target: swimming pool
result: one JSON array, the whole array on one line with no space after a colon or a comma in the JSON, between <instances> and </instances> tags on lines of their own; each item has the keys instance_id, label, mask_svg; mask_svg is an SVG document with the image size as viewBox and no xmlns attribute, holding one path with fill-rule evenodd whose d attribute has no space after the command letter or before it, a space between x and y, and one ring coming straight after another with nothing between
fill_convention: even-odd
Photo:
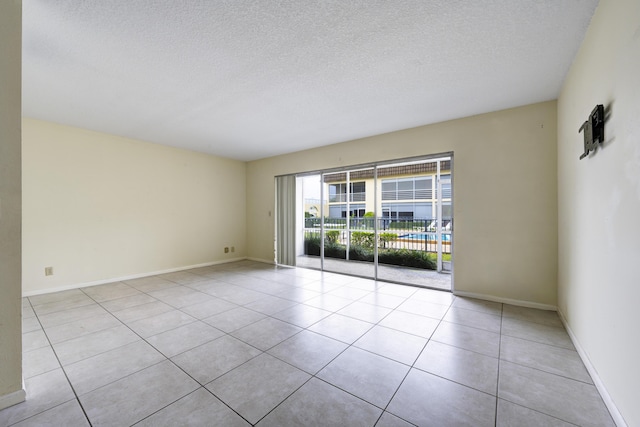
<instances>
[{"instance_id":1,"label":"swimming pool","mask_svg":"<svg viewBox=\"0 0 640 427\"><path fill-rule=\"evenodd\" d=\"M410 234L398 235L399 239L409 240L424 241L424 240L431 241L436 241L436 233L412 233ZM450 242L451 238L451 234L447 234L443 233L442 236L442 242Z\"/></svg>"}]
</instances>

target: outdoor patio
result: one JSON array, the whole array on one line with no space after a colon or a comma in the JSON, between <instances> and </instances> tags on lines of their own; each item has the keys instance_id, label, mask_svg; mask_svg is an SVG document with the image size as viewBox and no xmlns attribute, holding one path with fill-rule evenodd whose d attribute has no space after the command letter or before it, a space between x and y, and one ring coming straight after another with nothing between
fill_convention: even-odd
<instances>
[{"instance_id":1,"label":"outdoor patio","mask_svg":"<svg viewBox=\"0 0 640 427\"><path fill-rule=\"evenodd\" d=\"M439 273L433 270L429 270L383 264L378 264L378 279L381 280L443 290L451 290L451 273ZM328 271L364 277L373 277L374 265L370 262L350 261L326 257L324 261L324 269ZM301 255L296 258L297 267L320 269L320 258L316 256L311 256Z\"/></svg>"}]
</instances>

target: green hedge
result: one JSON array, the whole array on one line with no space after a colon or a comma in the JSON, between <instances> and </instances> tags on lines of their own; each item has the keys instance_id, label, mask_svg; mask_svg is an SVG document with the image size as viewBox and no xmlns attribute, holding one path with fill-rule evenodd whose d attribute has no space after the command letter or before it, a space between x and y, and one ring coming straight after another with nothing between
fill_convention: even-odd
<instances>
[{"instance_id":1,"label":"green hedge","mask_svg":"<svg viewBox=\"0 0 640 427\"><path fill-rule=\"evenodd\" d=\"M378 252L378 263L385 264L403 266L434 270L437 268L436 262L433 255L422 251L403 249L380 249ZM350 245L349 256L350 260L373 262L374 256L374 251L370 248L360 245ZM335 242L325 240L325 257L341 259L346 259L346 247ZM317 235L309 235L305 238L304 245L305 255L320 256L320 237Z\"/></svg>"}]
</instances>

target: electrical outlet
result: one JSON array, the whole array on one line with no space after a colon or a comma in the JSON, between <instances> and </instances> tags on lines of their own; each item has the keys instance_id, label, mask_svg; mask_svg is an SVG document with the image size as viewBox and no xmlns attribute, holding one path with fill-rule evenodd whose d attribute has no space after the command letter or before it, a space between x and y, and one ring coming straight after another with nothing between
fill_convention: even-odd
<instances>
[{"instance_id":1,"label":"electrical outlet","mask_svg":"<svg viewBox=\"0 0 640 427\"><path fill-rule=\"evenodd\" d=\"M53 275L53 267L45 267L45 276L49 276Z\"/></svg>"},{"instance_id":2,"label":"electrical outlet","mask_svg":"<svg viewBox=\"0 0 640 427\"><path fill-rule=\"evenodd\" d=\"M224 249L224 253L229 253L229 247L225 247Z\"/></svg>"},{"instance_id":3,"label":"electrical outlet","mask_svg":"<svg viewBox=\"0 0 640 427\"><path fill-rule=\"evenodd\" d=\"M235 252L235 247L233 246L232 245L231 250L232 253Z\"/></svg>"}]
</instances>

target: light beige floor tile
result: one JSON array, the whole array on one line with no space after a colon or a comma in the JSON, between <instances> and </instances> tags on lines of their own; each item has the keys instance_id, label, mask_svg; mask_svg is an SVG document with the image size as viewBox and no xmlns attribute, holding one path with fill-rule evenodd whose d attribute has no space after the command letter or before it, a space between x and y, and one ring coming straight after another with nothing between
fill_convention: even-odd
<instances>
[{"instance_id":1,"label":"light beige floor tile","mask_svg":"<svg viewBox=\"0 0 640 427\"><path fill-rule=\"evenodd\" d=\"M225 312L238 307L239 306L235 304L220 298L210 297L214 299L192 305L189 305L181 308L182 311L197 319L202 319Z\"/></svg>"},{"instance_id":2,"label":"light beige floor tile","mask_svg":"<svg viewBox=\"0 0 640 427\"><path fill-rule=\"evenodd\" d=\"M463 325L485 330L496 333L500 333L502 320L500 316L479 311L466 309L455 307L451 307L443 319L444 320L449 322Z\"/></svg>"},{"instance_id":3,"label":"light beige floor tile","mask_svg":"<svg viewBox=\"0 0 640 427\"><path fill-rule=\"evenodd\" d=\"M279 320L271 318L266 318L230 333L235 337L261 350L265 351L301 331L301 328Z\"/></svg>"},{"instance_id":4,"label":"light beige floor tile","mask_svg":"<svg viewBox=\"0 0 640 427\"><path fill-rule=\"evenodd\" d=\"M149 295L174 307L180 308L213 300L214 298L210 295L194 290L185 286L179 286L156 291L149 292Z\"/></svg>"},{"instance_id":5,"label":"light beige floor tile","mask_svg":"<svg viewBox=\"0 0 640 427\"><path fill-rule=\"evenodd\" d=\"M502 304L497 302L487 301L472 298L462 297L456 297L452 305L454 307L484 312L484 313L496 315L502 315Z\"/></svg>"},{"instance_id":6,"label":"light beige floor tile","mask_svg":"<svg viewBox=\"0 0 640 427\"><path fill-rule=\"evenodd\" d=\"M271 316L273 317L291 324L304 328L308 327L332 314L331 312L303 304L299 304L274 314Z\"/></svg>"},{"instance_id":7,"label":"light beige floor tile","mask_svg":"<svg viewBox=\"0 0 640 427\"><path fill-rule=\"evenodd\" d=\"M564 327L557 312L553 311L536 309L524 307L515 306L507 304L504 304L503 309L503 316L516 319L560 328L564 328Z\"/></svg>"},{"instance_id":8,"label":"light beige floor tile","mask_svg":"<svg viewBox=\"0 0 640 427\"><path fill-rule=\"evenodd\" d=\"M13 425L12 427L41 427L45 426L86 427L90 427L88 421L77 400L75 399L59 405L32 417Z\"/></svg>"},{"instance_id":9,"label":"light beige floor tile","mask_svg":"<svg viewBox=\"0 0 640 427\"><path fill-rule=\"evenodd\" d=\"M262 298L256 301L246 305L244 307L252 310L257 311L266 315L272 315L287 309L297 304L293 301L269 295Z\"/></svg>"},{"instance_id":10,"label":"light beige floor tile","mask_svg":"<svg viewBox=\"0 0 640 427\"><path fill-rule=\"evenodd\" d=\"M393 329L387 328L379 325L374 327L370 330L353 344L354 346L405 364L411 366L415 361L427 342L427 339Z\"/></svg>"},{"instance_id":11,"label":"light beige floor tile","mask_svg":"<svg viewBox=\"0 0 640 427\"><path fill-rule=\"evenodd\" d=\"M262 353L261 351L239 340L228 335L226 335L182 353L172 358L173 361L201 384L206 384L244 363Z\"/></svg>"},{"instance_id":12,"label":"light beige floor tile","mask_svg":"<svg viewBox=\"0 0 640 427\"><path fill-rule=\"evenodd\" d=\"M496 427L510 427L514 426L525 427L574 427L575 425L527 408L509 402L502 399L498 399Z\"/></svg>"},{"instance_id":13,"label":"light beige floor tile","mask_svg":"<svg viewBox=\"0 0 640 427\"><path fill-rule=\"evenodd\" d=\"M220 337L225 333L201 321L197 321L179 327L147 338L146 341L157 349L164 355L169 358Z\"/></svg>"},{"instance_id":14,"label":"light beige floor tile","mask_svg":"<svg viewBox=\"0 0 640 427\"><path fill-rule=\"evenodd\" d=\"M342 426L365 427L372 426L380 416L381 410L370 404L356 397L320 380L313 378L298 390L260 422L257 426L264 427L297 426Z\"/></svg>"},{"instance_id":15,"label":"light beige floor tile","mask_svg":"<svg viewBox=\"0 0 640 427\"><path fill-rule=\"evenodd\" d=\"M495 333L475 328L443 321L438 327L431 338L432 340L490 356L496 358L499 356L500 335Z\"/></svg>"},{"instance_id":16,"label":"light beige floor tile","mask_svg":"<svg viewBox=\"0 0 640 427\"><path fill-rule=\"evenodd\" d=\"M142 370L79 397L92 425L96 426L101 425L131 425L141 420L194 391L200 387L197 383L169 361L165 361Z\"/></svg>"},{"instance_id":17,"label":"light beige floor tile","mask_svg":"<svg viewBox=\"0 0 640 427\"><path fill-rule=\"evenodd\" d=\"M88 287L82 289L87 295L97 302L103 302L135 295L139 295L140 291L122 282L116 282L107 284Z\"/></svg>"},{"instance_id":18,"label":"light beige floor tile","mask_svg":"<svg viewBox=\"0 0 640 427\"><path fill-rule=\"evenodd\" d=\"M388 412L417 425L449 426L465 426L490 427L494 426L496 401L495 397L442 378L414 369L412 369L387 408Z\"/></svg>"},{"instance_id":19,"label":"light beige floor tile","mask_svg":"<svg viewBox=\"0 0 640 427\"><path fill-rule=\"evenodd\" d=\"M332 295L327 294L323 294L319 296L305 301L305 304L311 306L325 310L335 312L349 305L353 302L352 300Z\"/></svg>"},{"instance_id":20,"label":"light beige floor tile","mask_svg":"<svg viewBox=\"0 0 640 427\"><path fill-rule=\"evenodd\" d=\"M411 427L414 425L400 418L387 412L384 412L375 426L378 427Z\"/></svg>"},{"instance_id":21,"label":"light beige floor tile","mask_svg":"<svg viewBox=\"0 0 640 427\"><path fill-rule=\"evenodd\" d=\"M109 328L120 326L121 322L109 313L105 312L95 316L84 318L60 325L46 328L46 333L51 342L55 344L64 341L80 337Z\"/></svg>"},{"instance_id":22,"label":"light beige floor tile","mask_svg":"<svg viewBox=\"0 0 640 427\"><path fill-rule=\"evenodd\" d=\"M398 306L397 310L410 313L433 318L438 320L442 319L449 309L448 305L439 304L423 301L413 299L409 299Z\"/></svg>"},{"instance_id":23,"label":"light beige floor tile","mask_svg":"<svg viewBox=\"0 0 640 427\"><path fill-rule=\"evenodd\" d=\"M154 335L197 321L198 320L181 311L173 309L175 310L163 312L163 313L137 320L128 324L129 327L143 338L147 338Z\"/></svg>"},{"instance_id":24,"label":"light beige floor tile","mask_svg":"<svg viewBox=\"0 0 640 427\"><path fill-rule=\"evenodd\" d=\"M23 377L25 380L34 376L60 368L58 360L51 347L49 345L23 353Z\"/></svg>"},{"instance_id":25,"label":"light beige floor tile","mask_svg":"<svg viewBox=\"0 0 640 427\"><path fill-rule=\"evenodd\" d=\"M416 362L414 367L433 374L489 394L496 395L497 391L499 359L434 341L430 341Z\"/></svg>"},{"instance_id":26,"label":"light beige floor tile","mask_svg":"<svg viewBox=\"0 0 640 427\"><path fill-rule=\"evenodd\" d=\"M160 353L147 343L143 341L137 341L105 352L69 365L64 367L70 381L78 395L85 394L98 388L118 380L126 376L163 361L165 359Z\"/></svg>"},{"instance_id":27,"label":"light beige floor tile","mask_svg":"<svg viewBox=\"0 0 640 427\"><path fill-rule=\"evenodd\" d=\"M27 352L44 347L49 346L49 341L42 328L34 331L25 333L22 334L22 348L23 352Z\"/></svg>"},{"instance_id":28,"label":"light beige floor tile","mask_svg":"<svg viewBox=\"0 0 640 427\"><path fill-rule=\"evenodd\" d=\"M53 344L54 349L62 365L65 366L70 364L122 346L140 340L138 336L125 326L118 326L116 327L107 329L64 341L59 343Z\"/></svg>"},{"instance_id":29,"label":"light beige floor tile","mask_svg":"<svg viewBox=\"0 0 640 427\"><path fill-rule=\"evenodd\" d=\"M439 324L438 320L428 317L418 315L397 310L395 310L380 321L379 325L389 328L419 336L425 338L430 338L433 334Z\"/></svg>"},{"instance_id":30,"label":"light beige floor tile","mask_svg":"<svg viewBox=\"0 0 640 427\"><path fill-rule=\"evenodd\" d=\"M611 426L615 425L594 385L584 383L504 361L500 361L500 369L498 395L501 398L562 420L582 426Z\"/></svg>"},{"instance_id":31,"label":"light beige floor tile","mask_svg":"<svg viewBox=\"0 0 640 427\"><path fill-rule=\"evenodd\" d=\"M381 408L385 408L402 382L410 367L381 356L356 348L350 347L324 368L316 376L321 379L364 400Z\"/></svg>"},{"instance_id":32,"label":"light beige floor tile","mask_svg":"<svg viewBox=\"0 0 640 427\"><path fill-rule=\"evenodd\" d=\"M157 300L149 295L140 293L135 295L127 296L103 302L101 305L110 312L127 309L128 308L150 303L157 301Z\"/></svg>"},{"instance_id":33,"label":"light beige floor tile","mask_svg":"<svg viewBox=\"0 0 640 427\"><path fill-rule=\"evenodd\" d=\"M311 376L265 353L255 358L208 384L207 388L219 398L251 423L255 423L262 418L308 380Z\"/></svg>"},{"instance_id":34,"label":"light beige floor tile","mask_svg":"<svg viewBox=\"0 0 640 427\"><path fill-rule=\"evenodd\" d=\"M192 393L180 399L150 416L136 425L136 427L164 427L187 426L201 426L250 427L248 423L204 388L200 388Z\"/></svg>"},{"instance_id":35,"label":"light beige floor tile","mask_svg":"<svg viewBox=\"0 0 640 427\"><path fill-rule=\"evenodd\" d=\"M139 320L154 316L171 311L175 310L173 307L160 301L154 301L154 302L143 304L112 312L112 314L122 322L129 324Z\"/></svg>"},{"instance_id":36,"label":"light beige floor tile","mask_svg":"<svg viewBox=\"0 0 640 427\"><path fill-rule=\"evenodd\" d=\"M257 312L242 307L238 307L220 314L204 318L203 321L225 332L229 333L249 325L265 318L266 316Z\"/></svg>"},{"instance_id":37,"label":"light beige floor tile","mask_svg":"<svg viewBox=\"0 0 640 427\"><path fill-rule=\"evenodd\" d=\"M268 351L268 353L290 364L311 374L315 374L337 356L347 348L347 344L332 339L309 331L305 330L282 342Z\"/></svg>"},{"instance_id":38,"label":"light beige floor tile","mask_svg":"<svg viewBox=\"0 0 640 427\"><path fill-rule=\"evenodd\" d=\"M195 283L201 281L207 280L207 278L203 276L191 273L187 271L180 271L158 275L157 277L164 279L183 285Z\"/></svg>"},{"instance_id":39,"label":"light beige floor tile","mask_svg":"<svg viewBox=\"0 0 640 427\"><path fill-rule=\"evenodd\" d=\"M75 293L66 298L55 301L33 306L33 310L40 316L47 314L58 312L74 308L90 305L95 303L95 301L83 293L77 294Z\"/></svg>"},{"instance_id":40,"label":"light beige floor tile","mask_svg":"<svg viewBox=\"0 0 640 427\"><path fill-rule=\"evenodd\" d=\"M502 336L501 341L500 358L514 363L584 382L593 384L593 382L577 352L573 350L562 348L540 343L507 336Z\"/></svg>"},{"instance_id":41,"label":"light beige floor tile","mask_svg":"<svg viewBox=\"0 0 640 427\"><path fill-rule=\"evenodd\" d=\"M79 289L73 289L69 290L50 293L32 296L28 297L29 300L32 306L40 305L45 304L72 299L77 296L87 296Z\"/></svg>"},{"instance_id":42,"label":"light beige floor tile","mask_svg":"<svg viewBox=\"0 0 640 427\"><path fill-rule=\"evenodd\" d=\"M311 331L349 344L354 342L371 329L374 325L370 323L337 314L333 314L307 328Z\"/></svg>"},{"instance_id":43,"label":"light beige floor tile","mask_svg":"<svg viewBox=\"0 0 640 427\"><path fill-rule=\"evenodd\" d=\"M24 317L23 315L22 322L22 333L37 331L42 329L37 317L34 316L30 317Z\"/></svg>"},{"instance_id":44,"label":"light beige floor tile","mask_svg":"<svg viewBox=\"0 0 640 427\"><path fill-rule=\"evenodd\" d=\"M89 318L108 313L104 308L97 304L93 303L93 304L83 306L38 316L41 324L44 328L49 328L83 319Z\"/></svg>"},{"instance_id":45,"label":"light beige floor tile","mask_svg":"<svg viewBox=\"0 0 640 427\"><path fill-rule=\"evenodd\" d=\"M565 348L573 350L575 349L568 334L564 329L537 323L504 317L502 320L502 334L513 337L541 343Z\"/></svg>"},{"instance_id":46,"label":"light beige floor tile","mask_svg":"<svg viewBox=\"0 0 640 427\"><path fill-rule=\"evenodd\" d=\"M378 323L393 310L383 307L357 301L338 311L339 314L372 323Z\"/></svg>"},{"instance_id":47,"label":"light beige floor tile","mask_svg":"<svg viewBox=\"0 0 640 427\"><path fill-rule=\"evenodd\" d=\"M23 402L0 411L0 425L7 426L26 419L71 400L75 398L72 390L61 368L38 375L25 380L26 400Z\"/></svg>"}]
</instances>

